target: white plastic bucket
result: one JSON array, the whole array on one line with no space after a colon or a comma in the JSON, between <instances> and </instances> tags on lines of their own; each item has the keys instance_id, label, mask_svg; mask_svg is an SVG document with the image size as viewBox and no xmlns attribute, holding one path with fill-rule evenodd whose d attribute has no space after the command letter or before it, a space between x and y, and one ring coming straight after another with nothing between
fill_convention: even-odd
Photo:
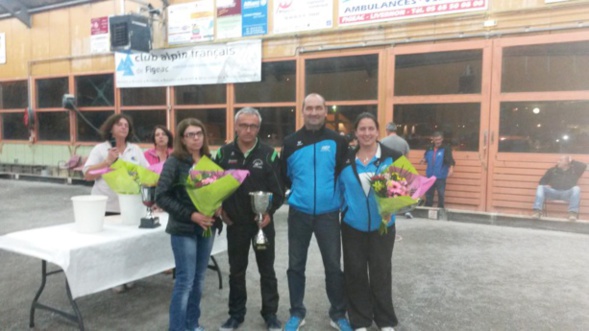
<instances>
[{"instance_id":1,"label":"white plastic bucket","mask_svg":"<svg viewBox=\"0 0 589 331\"><path fill-rule=\"evenodd\" d=\"M126 225L140 225L140 219L145 216L146 212L146 208L142 202L141 195L137 194L138 195L129 194L131 195L118 194L122 223Z\"/></svg>"},{"instance_id":2,"label":"white plastic bucket","mask_svg":"<svg viewBox=\"0 0 589 331\"><path fill-rule=\"evenodd\" d=\"M83 195L81 196L75 196L71 198L73 205L75 224L75 229L81 233L95 233L103 230L103 226L106 208L107 196L97 195Z\"/></svg>"}]
</instances>

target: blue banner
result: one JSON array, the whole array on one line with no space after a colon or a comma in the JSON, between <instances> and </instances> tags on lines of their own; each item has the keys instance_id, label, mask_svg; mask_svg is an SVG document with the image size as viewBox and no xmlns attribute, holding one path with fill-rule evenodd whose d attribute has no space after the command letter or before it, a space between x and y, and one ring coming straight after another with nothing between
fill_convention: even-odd
<instances>
[{"instance_id":1,"label":"blue banner","mask_svg":"<svg viewBox=\"0 0 589 331\"><path fill-rule=\"evenodd\" d=\"M268 16L267 0L242 0L242 36L247 36L262 35L267 34Z\"/></svg>"}]
</instances>

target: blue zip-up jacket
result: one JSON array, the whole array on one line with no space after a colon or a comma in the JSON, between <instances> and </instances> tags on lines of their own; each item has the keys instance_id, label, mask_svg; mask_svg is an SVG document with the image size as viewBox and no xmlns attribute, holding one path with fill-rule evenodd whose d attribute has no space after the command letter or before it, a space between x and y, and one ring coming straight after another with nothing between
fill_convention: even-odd
<instances>
[{"instance_id":1,"label":"blue zip-up jacket","mask_svg":"<svg viewBox=\"0 0 589 331\"><path fill-rule=\"evenodd\" d=\"M324 127L314 131L308 130L304 127L285 138L281 156L283 181L286 187L290 187L291 191L288 201L289 205L307 214L318 215L339 210L340 204L339 194L336 188L337 180L347 149L347 144L343 136Z\"/></svg>"},{"instance_id":2,"label":"blue zip-up jacket","mask_svg":"<svg viewBox=\"0 0 589 331\"><path fill-rule=\"evenodd\" d=\"M359 231L368 232L377 231L380 226L381 220L374 191L371 187L367 197L361 185L360 176L373 175L381 172L390 165L398 158L403 155L399 152L392 150L379 143L380 145L380 157L375 157L366 165L362 164L359 160L356 160L356 149L350 151L345 160L344 167L339 177L339 188L342 199L342 221ZM387 227L392 226L395 222L395 215L392 215Z\"/></svg>"},{"instance_id":3,"label":"blue zip-up jacket","mask_svg":"<svg viewBox=\"0 0 589 331\"><path fill-rule=\"evenodd\" d=\"M435 151L436 155L435 162L433 159L434 151L434 147L430 146L426 151L424 155L424 158L427 164L426 172L426 176L429 177L435 176L435 177L440 179L444 179L448 177L449 167L455 165L455 162L453 158L451 146L443 144L442 146Z\"/></svg>"}]
</instances>

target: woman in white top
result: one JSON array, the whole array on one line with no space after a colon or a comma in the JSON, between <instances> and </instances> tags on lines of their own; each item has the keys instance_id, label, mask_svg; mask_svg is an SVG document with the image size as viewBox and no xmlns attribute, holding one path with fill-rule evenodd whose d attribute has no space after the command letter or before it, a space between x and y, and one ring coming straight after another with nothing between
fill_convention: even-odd
<instances>
[{"instance_id":1,"label":"woman in white top","mask_svg":"<svg viewBox=\"0 0 589 331\"><path fill-rule=\"evenodd\" d=\"M128 142L133 135L133 127L131 119L127 116L123 114L113 114L102 125L100 129L104 142L100 143L93 148L84 166L83 170L86 180L95 180L91 193L94 195L104 195L108 196L106 211L106 215L120 214L120 209L117 194L110 189L106 182L102 179L101 174L93 174L89 172L92 170L99 170L108 167L119 158L125 161L131 162L146 167L150 166L145 158L142 150L138 145Z\"/></svg>"}]
</instances>

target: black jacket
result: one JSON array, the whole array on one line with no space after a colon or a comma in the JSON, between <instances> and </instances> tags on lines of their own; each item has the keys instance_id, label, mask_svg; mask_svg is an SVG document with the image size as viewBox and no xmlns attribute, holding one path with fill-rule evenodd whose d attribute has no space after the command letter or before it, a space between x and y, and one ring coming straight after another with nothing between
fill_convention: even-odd
<instances>
[{"instance_id":1,"label":"black jacket","mask_svg":"<svg viewBox=\"0 0 589 331\"><path fill-rule=\"evenodd\" d=\"M174 235L187 235L202 234L203 230L198 224L192 222L191 217L192 213L197 211L186 191L186 182L189 171L193 165L192 157L182 160L179 159L174 156L170 156L164 164L156 190L156 201L157 205L169 214L168 224L165 231ZM222 222L216 221L214 227L218 229L222 229Z\"/></svg>"},{"instance_id":2,"label":"black jacket","mask_svg":"<svg viewBox=\"0 0 589 331\"><path fill-rule=\"evenodd\" d=\"M251 207L250 192L261 191L269 192L273 193L272 204L268 212L272 216L277 209L284 203L284 191L282 183L280 179L280 164L277 152L270 146L258 141L246 158L237 145L237 140L221 147L217 152L215 158L215 162L225 169L240 169L249 170L250 173L236 192L223 202L223 209L234 223L245 223L254 221L255 215Z\"/></svg>"},{"instance_id":3,"label":"black jacket","mask_svg":"<svg viewBox=\"0 0 589 331\"><path fill-rule=\"evenodd\" d=\"M553 189L560 190L567 190L577 185L578 180L586 169L588 164L576 161L572 161L568 170L561 169L556 166L549 169L547 171L540 181L540 185L550 185Z\"/></svg>"}]
</instances>

